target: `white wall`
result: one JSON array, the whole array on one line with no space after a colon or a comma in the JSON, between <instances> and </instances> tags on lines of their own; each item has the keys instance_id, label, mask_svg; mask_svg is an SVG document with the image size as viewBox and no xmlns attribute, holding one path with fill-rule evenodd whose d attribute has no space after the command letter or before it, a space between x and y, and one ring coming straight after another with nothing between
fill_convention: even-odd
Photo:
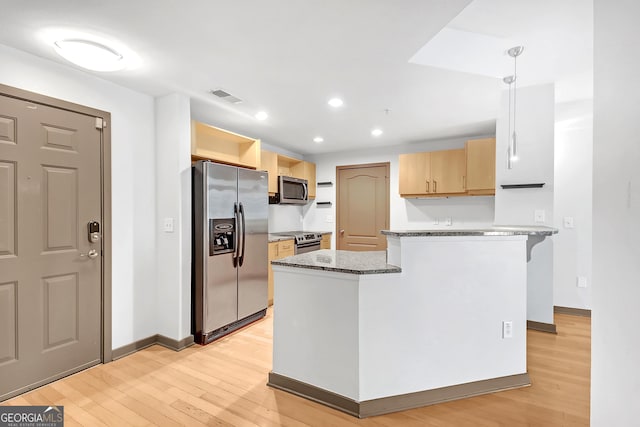
<instances>
[{"instance_id":1,"label":"white wall","mask_svg":"<svg viewBox=\"0 0 640 427\"><path fill-rule=\"evenodd\" d=\"M540 225L553 226L554 159L554 87L550 84L518 88L517 94L517 114L516 121L519 160L513 162L513 169L507 169L508 125L508 102L507 91L504 92L497 124L496 141L496 171L495 224ZM544 187L539 189L501 189L500 184L520 184L523 183L545 183ZM534 223L534 213L537 209L545 211L545 223Z\"/></svg>"},{"instance_id":2,"label":"white wall","mask_svg":"<svg viewBox=\"0 0 640 427\"><path fill-rule=\"evenodd\" d=\"M156 334L156 284L155 187L154 102L152 97L132 91L75 69L61 65L0 45L0 83L110 112L112 120L112 207L113 271L112 292L113 302L112 325L112 347L117 348L143 338Z\"/></svg>"},{"instance_id":3,"label":"white wall","mask_svg":"<svg viewBox=\"0 0 640 427\"><path fill-rule=\"evenodd\" d=\"M303 230L303 207L296 205L280 205L274 204L269 206L269 210L268 227L269 233L273 233L291 231L298 231ZM307 229L311 231L315 230Z\"/></svg>"},{"instance_id":4,"label":"white wall","mask_svg":"<svg viewBox=\"0 0 640 427\"><path fill-rule=\"evenodd\" d=\"M542 225L553 226L554 164L554 111L555 105L554 88L552 84L518 88L516 123L519 159L513 163L512 169L507 169L508 125L508 90L503 93L500 114L497 122L496 141L496 176L495 223L505 225ZM527 266L527 319L532 321L553 324L553 237L548 237L533 247ZM501 189L501 184L527 184L530 183L545 183L544 187L527 189ZM544 222L535 222L534 214L536 210L544 211Z\"/></svg>"},{"instance_id":5,"label":"white wall","mask_svg":"<svg viewBox=\"0 0 640 427\"><path fill-rule=\"evenodd\" d=\"M593 100L586 100L556 105L555 132L555 165L554 224L560 231L554 238L554 305L585 309L591 309L592 258L592 184L593 152ZM586 278L587 288L577 287L577 276ZM574 228L565 227L562 220L566 217L573 218Z\"/></svg>"},{"instance_id":6,"label":"white wall","mask_svg":"<svg viewBox=\"0 0 640 427\"><path fill-rule=\"evenodd\" d=\"M157 321L158 333L176 340L180 340L189 336L191 327L191 172L191 134L190 101L186 95L171 94L156 99L156 175L154 184L156 191L158 221L156 226L157 282ZM173 232L164 232L164 223L166 219L173 220Z\"/></svg>"},{"instance_id":7,"label":"white wall","mask_svg":"<svg viewBox=\"0 0 640 427\"><path fill-rule=\"evenodd\" d=\"M640 359L640 341L638 329L640 322L640 143L640 86L638 82L640 63L637 53L637 42L640 38L638 19L640 15L640 2L628 0L594 0L595 24L594 63L593 244L591 419L592 426L626 426L637 425L640 418L640 371L637 364Z\"/></svg>"},{"instance_id":8,"label":"white wall","mask_svg":"<svg viewBox=\"0 0 640 427\"><path fill-rule=\"evenodd\" d=\"M311 156L305 159L316 163L316 178L318 182L329 181L334 185L317 187L316 201L332 201L331 207L317 207L314 202L304 207L304 230L332 231L333 247L335 249L336 185L336 166L384 162L390 162L390 228L403 230L446 227L443 220L447 217L452 217L452 228L474 227L492 225L494 216L494 196L458 197L431 199L407 199L399 197L398 188L398 154L405 153L461 148L469 138L463 138L424 142L363 151L342 152ZM434 224L435 219L439 219L439 224Z\"/></svg>"}]
</instances>

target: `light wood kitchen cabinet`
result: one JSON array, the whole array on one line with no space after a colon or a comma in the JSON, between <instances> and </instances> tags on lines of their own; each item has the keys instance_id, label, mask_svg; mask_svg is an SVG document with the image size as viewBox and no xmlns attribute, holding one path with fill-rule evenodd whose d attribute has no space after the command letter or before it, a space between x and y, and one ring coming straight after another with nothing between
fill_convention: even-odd
<instances>
[{"instance_id":1,"label":"light wood kitchen cabinet","mask_svg":"<svg viewBox=\"0 0 640 427\"><path fill-rule=\"evenodd\" d=\"M427 195L430 193L431 167L431 153L427 152L422 153L400 154L399 159L399 192L401 196L408 195Z\"/></svg>"},{"instance_id":2,"label":"light wood kitchen cabinet","mask_svg":"<svg viewBox=\"0 0 640 427\"><path fill-rule=\"evenodd\" d=\"M277 154L266 150L261 150L261 160L260 169L268 172L268 191L270 195L274 195L278 190L277 178L278 174L278 163Z\"/></svg>"},{"instance_id":3,"label":"light wood kitchen cabinet","mask_svg":"<svg viewBox=\"0 0 640 427\"><path fill-rule=\"evenodd\" d=\"M466 191L465 186L466 164L466 153L464 149L456 149L454 150L448 150L431 152L431 171L432 193L439 194L448 194L463 193Z\"/></svg>"},{"instance_id":4,"label":"light wood kitchen cabinet","mask_svg":"<svg viewBox=\"0 0 640 427\"><path fill-rule=\"evenodd\" d=\"M467 181L466 185L469 195L491 195L495 194L495 178L496 156L496 142L495 138L468 140L465 144L467 168Z\"/></svg>"},{"instance_id":5,"label":"light wood kitchen cabinet","mask_svg":"<svg viewBox=\"0 0 640 427\"><path fill-rule=\"evenodd\" d=\"M320 244L320 249L331 249L331 234L323 234L322 237Z\"/></svg>"},{"instance_id":6,"label":"light wood kitchen cabinet","mask_svg":"<svg viewBox=\"0 0 640 427\"><path fill-rule=\"evenodd\" d=\"M400 154L399 159L399 192L402 197L457 195L465 192L466 157L464 148L455 150L448 150L407 154Z\"/></svg>"},{"instance_id":7,"label":"light wood kitchen cabinet","mask_svg":"<svg viewBox=\"0 0 640 427\"><path fill-rule=\"evenodd\" d=\"M218 162L258 169L260 166L261 157L260 140L247 137L196 121L191 121L191 148L192 160L212 160Z\"/></svg>"},{"instance_id":8,"label":"light wood kitchen cabinet","mask_svg":"<svg viewBox=\"0 0 640 427\"><path fill-rule=\"evenodd\" d=\"M315 163L304 161L303 161L291 166L292 177L293 176L297 178L306 179L308 182L308 195L309 199L316 199L316 167Z\"/></svg>"},{"instance_id":9,"label":"light wood kitchen cabinet","mask_svg":"<svg viewBox=\"0 0 640 427\"><path fill-rule=\"evenodd\" d=\"M278 191L277 186L277 179L278 175L290 176L308 180L309 198L314 200L316 196L316 165L313 163L293 158L264 150L262 150L261 157L261 169L269 172L269 192L274 194Z\"/></svg>"},{"instance_id":10,"label":"light wood kitchen cabinet","mask_svg":"<svg viewBox=\"0 0 640 427\"><path fill-rule=\"evenodd\" d=\"M294 239L285 240L274 242L270 242L268 246L268 304L273 305L274 284L273 277L273 269L272 271L271 261L294 255L295 252Z\"/></svg>"}]
</instances>

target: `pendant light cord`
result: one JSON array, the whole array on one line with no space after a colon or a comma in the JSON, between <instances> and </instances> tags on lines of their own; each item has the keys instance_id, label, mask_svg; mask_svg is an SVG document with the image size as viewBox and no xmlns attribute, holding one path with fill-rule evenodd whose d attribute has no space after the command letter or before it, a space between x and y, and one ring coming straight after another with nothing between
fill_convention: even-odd
<instances>
[{"instance_id":1,"label":"pendant light cord","mask_svg":"<svg viewBox=\"0 0 640 427\"><path fill-rule=\"evenodd\" d=\"M514 58L514 83L513 106L513 133L511 137L512 139L512 156L517 156L516 141L516 107L517 85L517 54Z\"/></svg>"}]
</instances>

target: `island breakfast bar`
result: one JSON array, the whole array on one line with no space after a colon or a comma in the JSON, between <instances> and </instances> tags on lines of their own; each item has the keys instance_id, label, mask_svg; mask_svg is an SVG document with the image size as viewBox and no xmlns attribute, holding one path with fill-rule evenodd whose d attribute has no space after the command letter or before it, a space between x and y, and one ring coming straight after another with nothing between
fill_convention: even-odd
<instances>
[{"instance_id":1,"label":"island breakfast bar","mask_svg":"<svg viewBox=\"0 0 640 427\"><path fill-rule=\"evenodd\" d=\"M274 314L273 369L269 376L270 385L325 404L359 417L366 417L481 394L530 385L526 369L527 285L527 240L529 236L553 235L553 229L540 227L496 227L479 230L383 231L388 241L387 252L357 252L322 250L273 261L274 281Z\"/></svg>"}]
</instances>

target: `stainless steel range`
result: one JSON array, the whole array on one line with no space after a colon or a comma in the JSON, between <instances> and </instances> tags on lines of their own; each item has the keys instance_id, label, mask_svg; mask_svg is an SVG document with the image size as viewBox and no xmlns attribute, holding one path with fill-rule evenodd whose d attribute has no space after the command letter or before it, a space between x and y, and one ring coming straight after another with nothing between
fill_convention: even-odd
<instances>
[{"instance_id":1,"label":"stainless steel range","mask_svg":"<svg viewBox=\"0 0 640 427\"><path fill-rule=\"evenodd\" d=\"M287 232L279 232L274 234L294 237L295 245L295 254L300 254L309 252L319 250L322 237L321 233L310 232L296 231L289 231Z\"/></svg>"}]
</instances>

